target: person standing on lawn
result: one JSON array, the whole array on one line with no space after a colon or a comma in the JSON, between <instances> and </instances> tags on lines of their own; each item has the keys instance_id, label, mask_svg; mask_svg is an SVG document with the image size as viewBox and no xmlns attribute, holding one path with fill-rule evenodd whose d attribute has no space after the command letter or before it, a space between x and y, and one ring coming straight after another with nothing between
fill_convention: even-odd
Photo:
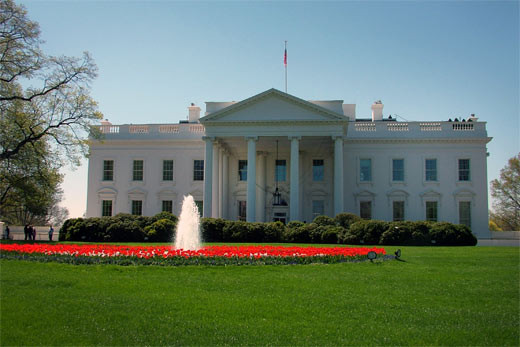
<instances>
[{"instance_id":1,"label":"person standing on lawn","mask_svg":"<svg viewBox=\"0 0 520 347\"><path fill-rule=\"evenodd\" d=\"M29 240L30 239L29 230L29 226L27 223L24 227L24 240L27 240L29 236Z\"/></svg>"},{"instance_id":2,"label":"person standing on lawn","mask_svg":"<svg viewBox=\"0 0 520 347\"><path fill-rule=\"evenodd\" d=\"M52 241L54 229L53 230L52 224L49 229L48 236L49 234L49 241Z\"/></svg>"},{"instance_id":3,"label":"person standing on lawn","mask_svg":"<svg viewBox=\"0 0 520 347\"><path fill-rule=\"evenodd\" d=\"M6 223L5 232L5 239L9 239L10 230L7 224Z\"/></svg>"}]
</instances>

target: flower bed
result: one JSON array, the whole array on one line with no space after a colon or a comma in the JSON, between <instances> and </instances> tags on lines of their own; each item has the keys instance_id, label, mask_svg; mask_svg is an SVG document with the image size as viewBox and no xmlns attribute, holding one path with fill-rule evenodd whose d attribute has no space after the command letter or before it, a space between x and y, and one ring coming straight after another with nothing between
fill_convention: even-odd
<instances>
[{"instance_id":1,"label":"flower bed","mask_svg":"<svg viewBox=\"0 0 520 347\"><path fill-rule=\"evenodd\" d=\"M127 265L209 265L284 264L334 263L367 259L368 252L373 251L380 256L385 254L385 250L381 248L320 247L253 246L207 246L195 251L190 251L172 248L171 246L129 246L98 244L13 244L0 244L0 254L1 258L35 260L44 262L53 261L77 264L96 264L101 263Z\"/></svg>"}]
</instances>

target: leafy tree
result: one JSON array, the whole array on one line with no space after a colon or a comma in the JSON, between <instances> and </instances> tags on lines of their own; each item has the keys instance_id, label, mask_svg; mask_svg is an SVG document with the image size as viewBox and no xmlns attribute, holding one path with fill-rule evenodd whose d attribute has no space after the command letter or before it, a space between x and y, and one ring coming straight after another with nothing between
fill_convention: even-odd
<instances>
[{"instance_id":1,"label":"leafy tree","mask_svg":"<svg viewBox=\"0 0 520 347\"><path fill-rule=\"evenodd\" d=\"M41 41L39 25L28 18L26 10L11 0L0 0L0 217L14 223L58 222L67 215L67 211L58 206L63 192L58 188L63 179L58 170L65 162L78 165L81 155L86 154L88 149L86 141L87 134L100 135L91 130L91 125L102 118L96 103L90 96L89 84L97 76L97 68L89 54L85 52L81 58L48 56L40 48Z\"/></svg>"},{"instance_id":2,"label":"leafy tree","mask_svg":"<svg viewBox=\"0 0 520 347\"><path fill-rule=\"evenodd\" d=\"M90 96L89 84L97 76L97 68L89 54L85 52L81 58L47 56L39 47L43 41L39 38L40 32L38 24L28 19L26 10L22 6L18 6L11 0L1 0L0 8L0 137L4 138L0 151L0 162L16 156L26 146L41 141L48 141L53 144L52 153L56 160L69 160L74 163L78 163L81 154L85 154L87 149L85 137L94 121L102 118L101 113L97 111L97 104Z\"/></svg>"},{"instance_id":3,"label":"leafy tree","mask_svg":"<svg viewBox=\"0 0 520 347\"><path fill-rule=\"evenodd\" d=\"M503 230L520 230L520 153L518 155L509 159L508 164L501 170L500 177L501 178L491 181L491 194L494 199L493 207L495 211L490 213L490 219L494 222Z\"/></svg>"}]
</instances>

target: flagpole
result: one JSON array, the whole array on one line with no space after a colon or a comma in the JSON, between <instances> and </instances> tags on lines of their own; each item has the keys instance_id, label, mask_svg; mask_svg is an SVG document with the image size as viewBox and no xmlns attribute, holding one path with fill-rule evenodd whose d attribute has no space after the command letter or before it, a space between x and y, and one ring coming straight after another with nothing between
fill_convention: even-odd
<instances>
[{"instance_id":1,"label":"flagpole","mask_svg":"<svg viewBox=\"0 0 520 347\"><path fill-rule=\"evenodd\" d=\"M285 73L285 91L287 94L287 40L285 40L285 53L284 57Z\"/></svg>"}]
</instances>

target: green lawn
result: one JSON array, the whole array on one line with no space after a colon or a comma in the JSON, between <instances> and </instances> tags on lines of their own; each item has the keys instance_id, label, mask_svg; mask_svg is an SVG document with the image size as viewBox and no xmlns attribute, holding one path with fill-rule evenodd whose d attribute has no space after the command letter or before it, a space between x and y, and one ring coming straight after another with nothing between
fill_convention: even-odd
<instances>
[{"instance_id":1,"label":"green lawn","mask_svg":"<svg viewBox=\"0 0 520 347\"><path fill-rule=\"evenodd\" d=\"M520 257L518 248L494 247L402 247L404 262L396 261L288 266L166 267L77 265L0 260L1 345L309 345L519 345L519 271ZM398 247L386 247L389 254Z\"/></svg>"}]
</instances>

